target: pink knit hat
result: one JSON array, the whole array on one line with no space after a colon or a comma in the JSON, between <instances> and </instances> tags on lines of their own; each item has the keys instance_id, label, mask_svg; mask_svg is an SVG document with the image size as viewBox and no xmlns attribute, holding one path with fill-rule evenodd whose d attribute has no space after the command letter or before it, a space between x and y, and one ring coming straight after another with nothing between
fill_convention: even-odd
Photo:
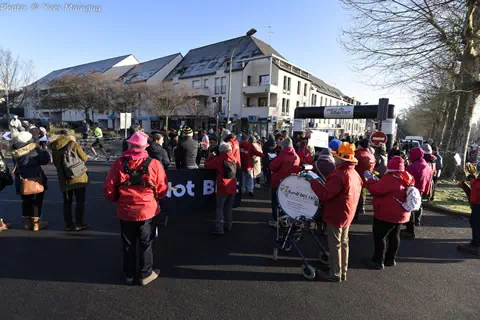
<instances>
[{"instance_id":1,"label":"pink knit hat","mask_svg":"<svg viewBox=\"0 0 480 320\"><path fill-rule=\"evenodd\" d=\"M148 141L148 135L143 132L139 131L138 131L134 133L127 141L129 144L144 148L145 148L149 146Z\"/></svg>"},{"instance_id":2,"label":"pink knit hat","mask_svg":"<svg viewBox=\"0 0 480 320\"><path fill-rule=\"evenodd\" d=\"M399 156L394 156L388 163L387 168L388 172L403 172L405 171L404 160Z\"/></svg>"}]
</instances>

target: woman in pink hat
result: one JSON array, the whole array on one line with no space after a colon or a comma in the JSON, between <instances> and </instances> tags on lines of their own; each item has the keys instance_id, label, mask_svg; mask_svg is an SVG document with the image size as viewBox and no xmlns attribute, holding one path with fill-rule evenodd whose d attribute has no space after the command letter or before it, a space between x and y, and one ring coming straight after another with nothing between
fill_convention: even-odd
<instances>
[{"instance_id":1,"label":"woman in pink hat","mask_svg":"<svg viewBox=\"0 0 480 320\"><path fill-rule=\"evenodd\" d=\"M152 248L155 216L161 211L157 201L165 197L168 189L168 181L162 165L158 160L150 158L146 150L148 146L148 136L142 132L136 132L127 140L128 148L113 165L104 183L104 193L109 200L117 203L117 215L120 220L121 232L123 243L125 280L128 285L132 284L137 274L137 260L136 256L137 244L139 244L139 277L141 285L147 285L158 277L159 269L153 269L153 253Z\"/></svg>"},{"instance_id":2,"label":"woman in pink hat","mask_svg":"<svg viewBox=\"0 0 480 320\"><path fill-rule=\"evenodd\" d=\"M369 266L373 269L382 270L385 266L390 267L396 266L396 257L400 244L400 231L401 225L409 221L410 217L410 213L405 210L402 204L406 199L407 195L407 188L414 185L414 178L405 169L404 160L398 156L394 156L387 165L387 170L385 174L380 180L370 179L366 182L369 191L373 197L374 214L373 231L375 252L371 260L367 261Z\"/></svg>"}]
</instances>

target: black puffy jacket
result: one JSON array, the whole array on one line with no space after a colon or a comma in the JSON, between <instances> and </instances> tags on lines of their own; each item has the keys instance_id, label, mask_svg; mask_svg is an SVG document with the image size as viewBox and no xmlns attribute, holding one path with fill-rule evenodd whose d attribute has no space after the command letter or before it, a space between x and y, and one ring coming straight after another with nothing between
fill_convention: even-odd
<instances>
[{"instance_id":1,"label":"black puffy jacket","mask_svg":"<svg viewBox=\"0 0 480 320\"><path fill-rule=\"evenodd\" d=\"M161 162L165 170L169 167L170 163L170 162L167 151L160 145L154 142L153 141L147 149L147 151L150 157L157 160Z\"/></svg>"},{"instance_id":2,"label":"black puffy jacket","mask_svg":"<svg viewBox=\"0 0 480 320\"><path fill-rule=\"evenodd\" d=\"M191 137L184 137L181 143L180 142L175 151L175 160L177 169L186 168L197 168L196 159L198 152L199 147L199 143Z\"/></svg>"}]
</instances>

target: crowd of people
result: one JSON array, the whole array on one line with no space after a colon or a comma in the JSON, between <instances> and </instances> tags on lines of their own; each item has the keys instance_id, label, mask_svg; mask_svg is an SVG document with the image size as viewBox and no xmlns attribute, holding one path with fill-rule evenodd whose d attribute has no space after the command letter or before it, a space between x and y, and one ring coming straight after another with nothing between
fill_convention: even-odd
<instances>
[{"instance_id":1,"label":"crowd of people","mask_svg":"<svg viewBox=\"0 0 480 320\"><path fill-rule=\"evenodd\" d=\"M123 245L123 265L126 283L131 285L138 274L141 285L146 285L158 277L160 271L154 268L152 246L156 228L155 219L161 209L161 201L169 190L166 170L175 162L177 169L196 170L204 158L204 169L216 170L216 218L213 234L220 237L233 229L233 217L232 210L236 195L238 171L242 171L242 192L252 197L261 177L271 190L272 219L267 224L278 228L278 205L277 191L282 180L293 174L298 174L309 164L320 178L310 180L312 189L322 203L322 220L325 225L330 255L328 272L319 271L317 276L328 281L339 282L347 280L349 248L349 229L353 221L365 213L367 191L373 198L373 225L374 255L366 262L370 268L378 270L395 266L401 237L415 239L416 229L421 226L422 208L411 212L404 206L410 199L409 189L415 187L425 200L433 198L435 184L442 168L442 161L437 149L427 144L411 149L407 157L396 143L388 155L384 146L372 146L367 138L355 142L332 139L327 148L315 149L308 144L308 133L291 139L287 131L270 133L267 138L261 138L253 132L243 133L238 136L224 128L219 136L207 131L194 132L190 127L185 126L176 131L153 132L149 137L139 126L133 126L123 144L123 153L112 165L104 182L104 192L107 199L116 203ZM63 195L63 208L65 231L81 231L89 228L85 221L85 203L88 177L86 164L88 157L74 136L65 130L58 131L45 148L40 145L42 130L29 126L28 130L18 130L12 143L13 173L16 191L22 201L22 213L25 230L39 231L49 224L42 219L43 198L48 185L42 166L52 162L57 170L59 187ZM458 249L479 255L479 225L480 203L477 189L472 188L472 194L473 242ZM96 141L101 146L103 134L96 127L94 133ZM0 219L0 231L9 227ZM76 201L74 220L72 211L73 197ZM472 187L478 184L479 179L472 177ZM7 167L2 156L0 169Z\"/></svg>"}]
</instances>

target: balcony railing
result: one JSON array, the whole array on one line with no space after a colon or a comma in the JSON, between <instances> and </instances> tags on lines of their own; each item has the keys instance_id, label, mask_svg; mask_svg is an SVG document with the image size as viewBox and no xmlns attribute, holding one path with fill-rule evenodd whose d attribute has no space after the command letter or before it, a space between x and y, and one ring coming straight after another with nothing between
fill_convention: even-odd
<instances>
[{"instance_id":1,"label":"balcony railing","mask_svg":"<svg viewBox=\"0 0 480 320\"><path fill-rule=\"evenodd\" d=\"M251 82L246 84L245 86L250 86L254 87L259 86L267 86L271 84L272 85L277 85L277 83L275 82L269 83L269 81L261 81L259 82Z\"/></svg>"},{"instance_id":2,"label":"balcony railing","mask_svg":"<svg viewBox=\"0 0 480 320\"><path fill-rule=\"evenodd\" d=\"M268 107L272 108L276 108L277 106L273 104L269 105L271 106L263 105L244 105L245 108L266 108Z\"/></svg>"}]
</instances>

